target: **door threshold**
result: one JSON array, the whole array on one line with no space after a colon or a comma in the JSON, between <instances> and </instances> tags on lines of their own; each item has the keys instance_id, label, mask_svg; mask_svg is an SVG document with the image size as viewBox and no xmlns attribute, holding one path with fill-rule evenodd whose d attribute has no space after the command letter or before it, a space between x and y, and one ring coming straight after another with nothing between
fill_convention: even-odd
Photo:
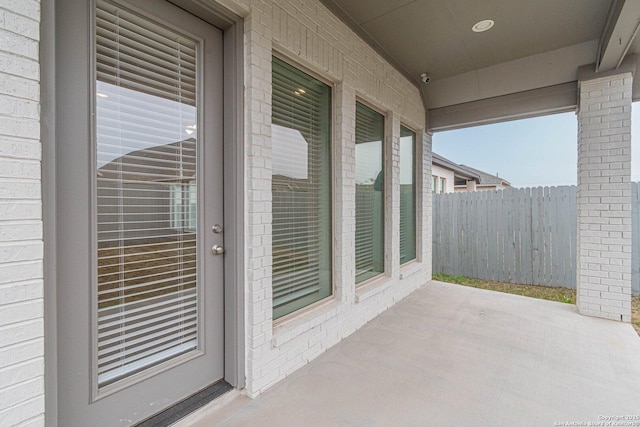
<instances>
[{"instance_id":1,"label":"door threshold","mask_svg":"<svg viewBox=\"0 0 640 427\"><path fill-rule=\"evenodd\" d=\"M137 424L136 427L167 427L175 423L181 419L201 408L217 398L234 389L235 388L224 380L221 380L192 395L174 405L155 415Z\"/></svg>"}]
</instances>

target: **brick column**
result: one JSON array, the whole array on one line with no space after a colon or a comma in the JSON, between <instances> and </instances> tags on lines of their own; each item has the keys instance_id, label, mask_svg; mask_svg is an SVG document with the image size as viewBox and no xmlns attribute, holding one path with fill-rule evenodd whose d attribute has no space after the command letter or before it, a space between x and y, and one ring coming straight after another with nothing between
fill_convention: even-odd
<instances>
[{"instance_id":1,"label":"brick column","mask_svg":"<svg viewBox=\"0 0 640 427\"><path fill-rule=\"evenodd\" d=\"M581 80L579 92L578 131L578 164L577 199L578 231L577 266L577 306L581 314L626 322L630 322L631 312L631 228L630 191L632 73L626 72L620 74Z\"/></svg>"},{"instance_id":2,"label":"brick column","mask_svg":"<svg viewBox=\"0 0 640 427\"><path fill-rule=\"evenodd\" d=\"M386 128L387 135L387 139L385 147L386 171L388 178L385 184L385 213L387 217L385 227L385 269L388 275L392 277L398 277L400 268L400 255L398 249L400 245L400 131L401 127L400 116L395 112L388 112L388 124Z\"/></svg>"},{"instance_id":3,"label":"brick column","mask_svg":"<svg viewBox=\"0 0 640 427\"><path fill-rule=\"evenodd\" d=\"M432 251L433 247L432 228L432 192L431 188L432 182L432 142L433 132L426 130L419 133L418 146L417 154L419 153L417 165L418 171L418 176L422 178L417 181L419 185L418 190L419 196L417 200L418 214L418 219L417 228L418 232L417 241L417 247L420 248L418 255L419 259L427 264L427 274L428 280L432 280Z\"/></svg>"},{"instance_id":4,"label":"brick column","mask_svg":"<svg viewBox=\"0 0 640 427\"><path fill-rule=\"evenodd\" d=\"M337 299L342 302L353 302L355 298L355 228L356 193L355 176L355 146L356 94L354 89L347 84L341 83L335 86L335 102L336 108L334 132L335 149L335 216L334 237L335 245L334 249L335 293Z\"/></svg>"}]
</instances>

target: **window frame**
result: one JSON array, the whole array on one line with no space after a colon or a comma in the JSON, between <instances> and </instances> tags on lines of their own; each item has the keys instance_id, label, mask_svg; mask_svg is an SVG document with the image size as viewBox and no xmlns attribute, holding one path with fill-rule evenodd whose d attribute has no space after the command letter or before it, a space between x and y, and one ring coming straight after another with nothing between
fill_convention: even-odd
<instances>
[{"instance_id":1,"label":"window frame","mask_svg":"<svg viewBox=\"0 0 640 427\"><path fill-rule=\"evenodd\" d=\"M382 171L384 179L383 182L383 231L382 235L383 259L383 271L376 275L359 282L355 281L357 274L354 277L354 282L357 289L388 275L389 270L388 259L388 244L390 240L387 235L388 231L390 227L389 220L391 214L388 208L387 197L390 192L390 190L387 184L393 172L388 170L388 160L389 156L388 149L389 113L370 102L360 96L356 96L354 105L357 110L357 102L381 115L383 119L382 151ZM354 160L355 158L355 130L354 132ZM354 119L354 127L355 125L355 117ZM356 163L354 161L354 168Z\"/></svg>"},{"instance_id":2,"label":"window frame","mask_svg":"<svg viewBox=\"0 0 640 427\"><path fill-rule=\"evenodd\" d=\"M174 230L182 230L195 233L197 228L198 209L192 210L191 203L194 193L197 197L196 179L181 182L169 184L170 200L170 228ZM179 206L179 210L175 209ZM195 187L196 191L193 191Z\"/></svg>"},{"instance_id":3,"label":"window frame","mask_svg":"<svg viewBox=\"0 0 640 427\"><path fill-rule=\"evenodd\" d=\"M282 51L274 49L271 53L271 59L276 58L288 65L304 73L329 87L331 96L330 105L331 110L329 124L330 128L329 135L330 171L330 209L331 229L330 248L331 252L330 256L331 264L330 276L331 280L330 295L309 304L277 318L272 318L272 326L277 326L299 317L331 301L336 299L337 290L336 257L336 244L335 237L337 233L336 190L337 166L336 164L338 156L336 144L336 113L339 107L336 92L337 83L314 69L312 65L306 65L300 62L300 58L296 56L292 56ZM273 72L273 65L271 65L270 72ZM273 315L273 299L272 301L272 317ZM273 82L270 87L273 91ZM273 102L273 94L270 101ZM272 126L272 122L268 125Z\"/></svg>"},{"instance_id":4,"label":"window frame","mask_svg":"<svg viewBox=\"0 0 640 427\"><path fill-rule=\"evenodd\" d=\"M417 238L419 230L418 231L419 220L418 216L419 212L418 195L419 190L418 169L418 155L423 152L418 150L418 138L422 132L418 131L412 126L406 124L405 122L401 121L398 136L398 158L400 159L400 140L402 137L402 127L413 133L414 137L413 144L413 180L414 212L414 231L416 236L415 241L415 254L413 258L408 260L403 263L400 254L400 242L398 242L398 254L400 269L406 265L419 261L421 255L418 246L419 239ZM401 187L400 180L398 177L398 198L400 198L401 193L400 189ZM399 159L398 168L400 168L400 161ZM401 214L399 219L401 221Z\"/></svg>"}]
</instances>

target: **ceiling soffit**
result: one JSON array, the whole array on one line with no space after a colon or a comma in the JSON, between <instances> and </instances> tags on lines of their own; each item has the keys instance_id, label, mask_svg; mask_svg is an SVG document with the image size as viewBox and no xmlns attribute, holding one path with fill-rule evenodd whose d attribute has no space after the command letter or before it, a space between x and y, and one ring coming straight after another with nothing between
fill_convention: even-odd
<instances>
[{"instance_id":1,"label":"ceiling soffit","mask_svg":"<svg viewBox=\"0 0 640 427\"><path fill-rule=\"evenodd\" d=\"M423 90L428 108L440 107L575 81L578 66L595 62L600 38L606 23L611 0L482 0L320 0L325 4L408 77L420 83L420 74L427 71L433 80ZM473 33L471 26L482 19L493 19L496 25L485 33ZM465 90L449 90L458 87Z\"/></svg>"}]
</instances>

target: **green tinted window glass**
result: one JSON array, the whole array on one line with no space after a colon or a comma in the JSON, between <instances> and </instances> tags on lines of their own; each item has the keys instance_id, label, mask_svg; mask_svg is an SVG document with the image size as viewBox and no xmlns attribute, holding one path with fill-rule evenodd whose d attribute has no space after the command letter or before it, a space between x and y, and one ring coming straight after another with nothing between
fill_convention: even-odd
<instances>
[{"instance_id":1,"label":"green tinted window glass","mask_svg":"<svg viewBox=\"0 0 640 427\"><path fill-rule=\"evenodd\" d=\"M332 291L332 261L331 130L331 87L275 57L272 62L273 78L272 107L272 207L273 301L273 318L276 319L331 295Z\"/></svg>"},{"instance_id":2,"label":"green tinted window glass","mask_svg":"<svg viewBox=\"0 0 640 427\"><path fill-rule=\"evenodd\" d=\"M356 103L356 233L355 242L356 264L356 284L385 272L384 271L384 183L383 160L384 116L360 103Z\"/></svg>"},{"instance_id":3,"label":"green tinted window glass","mask_svg":"<svg viewBox=\"0 0 640 427\"><path fill-rule=\"evenodd\" d=\"M403 264L416 258L416 172L415 168L416 138L416 134L403 126L401 126L400 149L400 263Z\"/></svg>"}]
</instances>

